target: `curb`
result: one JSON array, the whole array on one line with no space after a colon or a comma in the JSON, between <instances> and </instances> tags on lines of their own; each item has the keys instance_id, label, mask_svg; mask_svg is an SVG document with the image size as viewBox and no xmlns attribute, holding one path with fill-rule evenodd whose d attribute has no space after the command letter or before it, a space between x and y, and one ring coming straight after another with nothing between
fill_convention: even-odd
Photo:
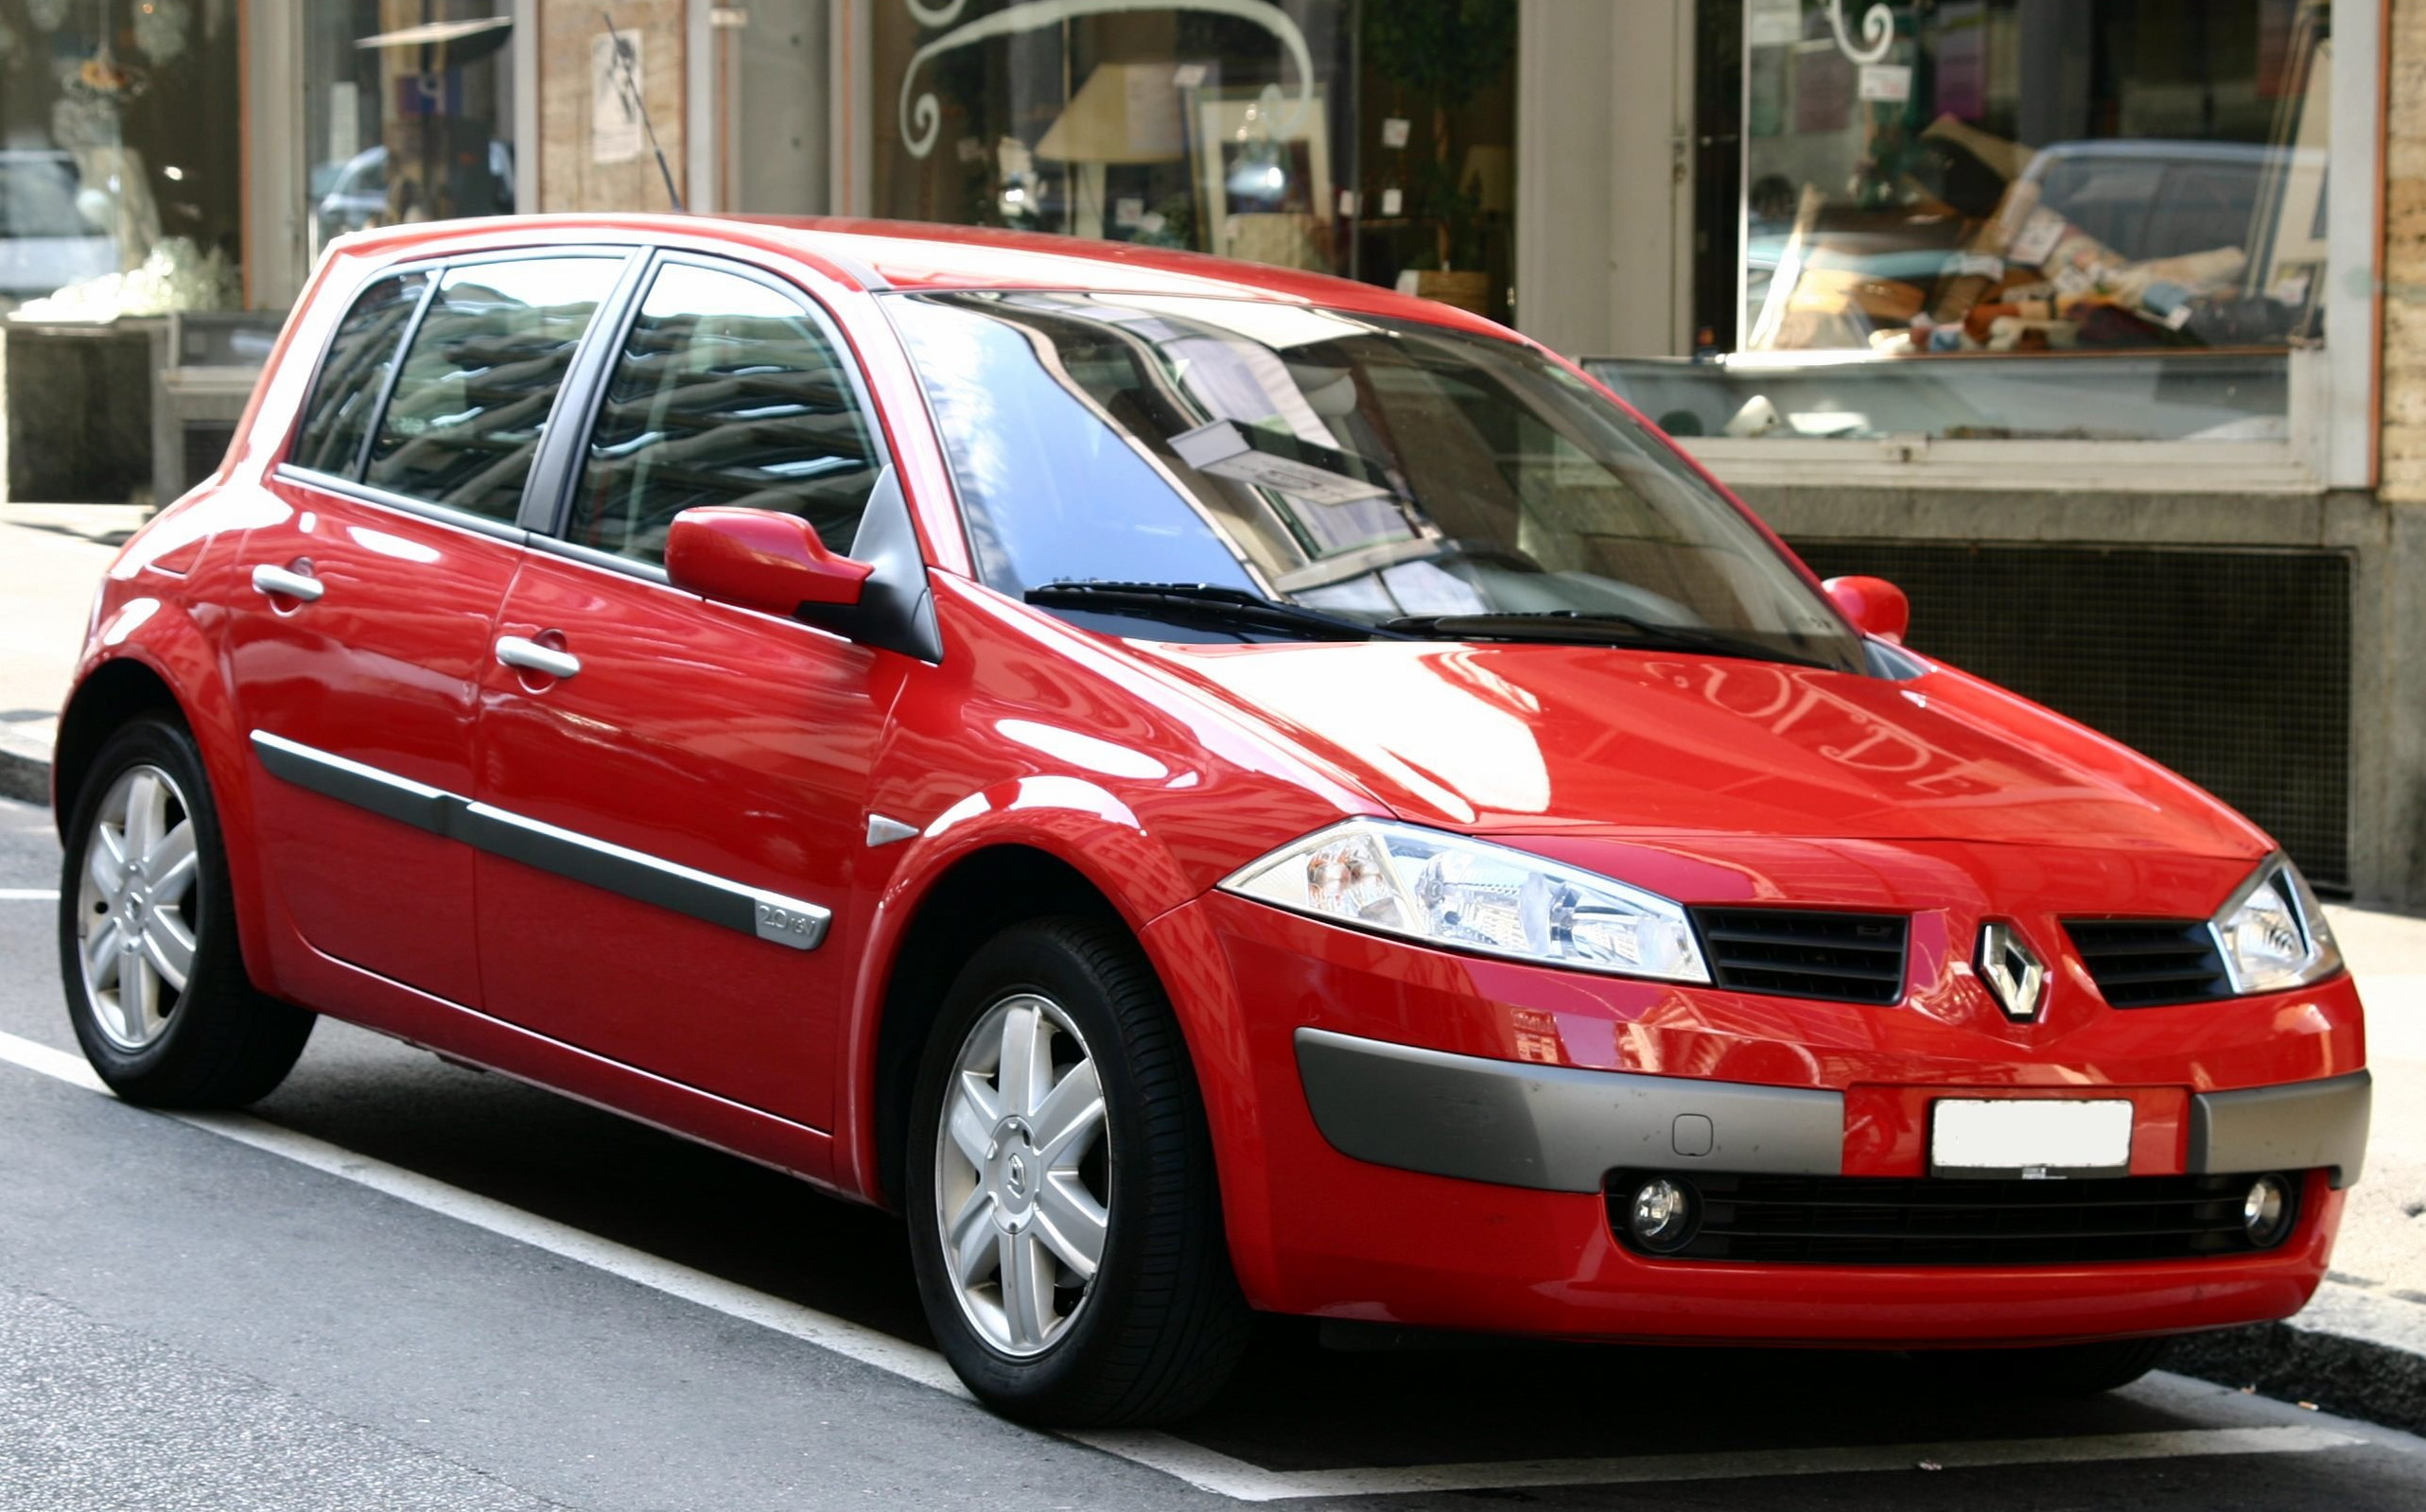
<instances>
[{"instance_id":1,"label":"curb","mask_svg":"<svg viewBox=\"0 0 2426 1512\"><path fill-rule=\"evenodd\" d=\"M2426 1357L2394 1346L2275 1322L2178 1340L2158 1368L2412 1433L2426 1433Z\"/></svg>"},{"instance_id":2,"label":"curb","mask_svg":"<svg viewBox=\"0 0 2426 1512\"><path fill-rule=\"evenodd\" d=\"M0 730L0 795L47 808L51 799L50 786L51 765L49 752Z\"/></svg>"}]
</instances>

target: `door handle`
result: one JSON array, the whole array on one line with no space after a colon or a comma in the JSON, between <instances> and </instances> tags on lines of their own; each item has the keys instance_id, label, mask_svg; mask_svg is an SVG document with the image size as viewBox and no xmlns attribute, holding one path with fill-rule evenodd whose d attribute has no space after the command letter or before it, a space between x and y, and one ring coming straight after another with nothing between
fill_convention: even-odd
<instances>
[{"instance_id":1,"label":"door handle","mask_svg":"<svg viewBox=\"0 0 2426 1512\"><path fill-rule=\"evenodd\" d=\"M313 576L269 565L260 565L252 569L251 582L254 590L266 596L284 597L305 602L316 601L323 596L324 585Z\"/></svg>"},{"instance_id":2,"label":"door handle","mask_svg":"<svg viewBox=\"0 0 2426 1512\"><path fill-rule=\"evenodd\" d=\"M501 665L535 672L559 680L571 678L579 673L582 664L574 655L524 637L508 635L501 637L495 644L496 658Z\"/></svg>"}]
</instances>

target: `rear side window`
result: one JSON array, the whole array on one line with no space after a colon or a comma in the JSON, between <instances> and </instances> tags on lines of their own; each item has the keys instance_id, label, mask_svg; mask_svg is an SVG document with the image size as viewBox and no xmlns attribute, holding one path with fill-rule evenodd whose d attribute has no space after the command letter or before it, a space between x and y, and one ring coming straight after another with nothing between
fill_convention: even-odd
<instances>
[{"instance_id":1,"label":"rear side window","mask_svg":"<svg viewBox=\"0 0 2426 1512\"><path fill-rule=\"evenodd\" d=\"M340 324L314 383L290 461L299 466L346 478L353 477L378 397L428 278L426 273L413 272L379 279L363 290Z\"/></svg>"},{"instance_id":2,"label":"rear side window","mask_svg":"<svg viewBox=\"0 0 2426 1512\"><path fill-rule=\"evenodd\" d=\"M583 335L622 271L623 259L608 257L550 257L475 264L446 271L411 342L373 444L365 480L382 489L503 522L515 519L550 411Z\"/></svg>"},{"instance_id":3,"label":"rear side window","mask_svg":"<svg viewBox=\"0 0 2426 1512\"><path fill-rule=\"evenodd\" d=\"M577 544L651 563L660 563L672 516L695 505L743 505L807 517L830 550L848 551L881 464L845 357L798 300L743 276L679 263L661 268L630 328L592 433L567 537Z\"/></svg>"}]
</instances>

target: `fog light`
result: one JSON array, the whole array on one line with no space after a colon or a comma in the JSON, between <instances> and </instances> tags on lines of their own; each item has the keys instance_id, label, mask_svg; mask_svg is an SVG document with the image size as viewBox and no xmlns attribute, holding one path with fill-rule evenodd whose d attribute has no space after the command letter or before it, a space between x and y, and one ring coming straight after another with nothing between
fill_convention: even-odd
<instances>
[{"instance_id":1,"label":"fog light","mask_svg":"<svg viewBox=\"0 0 2426 1512\"><path fill-rule=\"evenodd\" d=\"M2285 1177L2267 1173L2255 1179L2244 1199L2243 1209L2244 1229L2252 1244L2261 1248L2269 1246L2282 1239L2289 1227L2292 1211L2291 1191Z\"/></svg>"},{"instance_id":2,"label":"fog light","mask_svg":"<svg viewBox=\"0 0 2426 1512\"><path fill-rule=\"evenodd\" d=\"M1655 1253L1673 1253L1689 1243L1697 1225L1696 1206L1690 1187L1663 1176L1645 1181L1633 1193L1628 1219L1630 1236L1640 1248Z\"/></svg>"}]
</instances>

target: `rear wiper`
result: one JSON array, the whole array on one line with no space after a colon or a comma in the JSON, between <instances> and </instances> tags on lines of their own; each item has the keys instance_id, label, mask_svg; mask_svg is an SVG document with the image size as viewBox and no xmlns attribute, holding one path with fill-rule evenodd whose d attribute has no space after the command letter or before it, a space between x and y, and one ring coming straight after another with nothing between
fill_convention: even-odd
<instances>
[{"instance_id":1,"label":"rear wiper","mask_svg":"<svg viewBox=\"0 0 2426 1512\"><path fill-rule=\"evenodd\" d=\"M1031 604L1163 619L1218 628L1270 631L1330 640L1412 639L1407 632L1366 623L1265 598L1246 590L1203 583L1086 581L1047 583L1029 589L1023 597Z\"/></svg>"},{"instance_id":2,"label":"rear wiper","mask_svg":"<svg viewBox=\"0 0 2426 1512\"><path fill-rule=\"evenodd\" d=\"M1419 636L1461 639L1504 639L1579 644L1654 646L1842 671L1833 663L1778 649L1764 642L1702 628L1661 623L1617 613L1561 610L1536 613L1492 613L1400 617L1383 622L1383 629Z\"/></svg>"}]
</instances>

